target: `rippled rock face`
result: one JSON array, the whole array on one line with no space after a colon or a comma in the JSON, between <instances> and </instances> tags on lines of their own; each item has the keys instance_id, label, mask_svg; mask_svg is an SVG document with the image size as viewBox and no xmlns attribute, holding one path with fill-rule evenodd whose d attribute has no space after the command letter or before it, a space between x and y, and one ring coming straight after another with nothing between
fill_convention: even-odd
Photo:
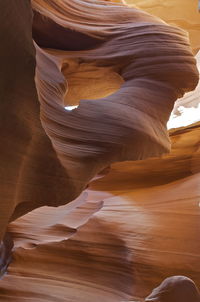
<instances>
[{"instance_id":1,"label":"rippled rock face","mask_svg":"<svg viewBox=\"0 0 200 302\"><path fill-rule=\"evenodd\" d=\"M195 90L187 93L185 95L183 98L177 100L175 104L173 112L180 115L180 113L178 110L179 106L183 106L186 108L195 107L193 108L198 108L200 103L200 97L199 99L200 91L200 82L199 82ZM196 56L197 64L199 71L200 69L200 52L199 51L197 55Z\"/></svg>"},{"instance_id":2,"label":"rippled rock face","mask_svg":"<svg viewBox=\"0 0 200 302\"><path fill-rule=\"evenodd\" d=\"M198 52L200 48L199 21L199 16L198 5L197 1L177 0L144 0L146 1L140 0L127 0L123 2L126 2L129 6L135 5L140 8L152 14L161 18L171 25L179 26L188 32L192 49L194 54ZM196 95L188 93L186 97L177 101L175 107L174 113L180 115L179 111L176 109L180 106L188 107L192 107L192 106L196 108L199 104L199 85L196 91ZM199 61L200 54L198 54L197 58Z\"/></svg>"},{"instance_id":3,"label":"rippled rock face","mask_svg":"<svg viewBox=\"0 0 200 302\"><path fill-rule=\"evenodd\" d=\"M36 210L12 223L9 228L14 238L15 244L14 258L8 273L0 283L0 290L2 301L48 301L72 301L89 302L99 298L107 302L136 300L145 297L165 278L172 275L185 275L193 279L200 286L199 245L200 214L199 205L200 186L199 188L200 152L198 145L200 134L200 125L196 124L188 127L170 131L172 142L172 154L161 159L153 159L137 162L125 162L112 165L107 175L91 183L88 189L75 201L67 205L57 208L45 207Z\"/></svg>"},{"instance_id":4,"label":"rippled rock face","mask_svg":"<svg viewBox=\"0 0 200 302\"><path fill-rule=\"evenodd\" d=\"M1 169L0 240L4 235L8 223L14 221L9 226L9 231L13 234L15 246L13 262L9 269L9 273L0 283L0 297L5 301L75 301L88 302L103 298L105 302L145 297L160 282L168 275L178 274L187 275L199 283L198 251L199 217L198 213L199 139L199 124L171 131L172 151L168 156L158 158L171 150L166 124L176 100L196 87L199 75L186 33L177 27L169 26L165 22L138 9L107 2L85 1L23 0L0 3L1 40L2 76L0 80L1 106L0 128L2 145L0 151ZM64 107L70 105L80 105L70 113Z\"/></svg>"},{"instance_id":5,"label":"rippled rock face","mask_svg":"<svg viewBox=\"0 0 200 302\"><path fill-rule=\"evenodd\" d=\"M148 12L161 18L170 24L179 26L185 30L189 33L191 43L193 50L196 54L200 47L199 24L199 20L198 1L178 0L124 0L127 4L132 5L136 5L140 8Z\"/></svg>"},{"instance_id":6,"label":"rippled rock face","mask_svg":"<svg viewBox=\"0 0 200 302\"><path fill-rule=\"evenodd\" d=\"M1 199L3 203L0 219L2 237L8 222L42 205L62 205L78 197L95 175L112 163L118 161L143 159L148 157L161 155L170 149L166 125L175 100L196 87L198 79L198 73L186 33L180 29L168 25L161 20L137 9L107 2L100 5L94 1L55 1L32 0L33 13L29 1L21 0L17 3L13 1L1 3L2 40L6 41L1 49L1 57L5 58L2 70L2 89L1 132L2 141L1 156L1 174L3 178L1 184ZM68 113L63 107L69 102L80 102L78 109ZM106 90L102 99L102 91L108 81L112 83ZM77 87L77 80L83 72L83 77ZM100 83L101 73L105 83ZM12 20L12 27L10 26L9 15ZM98 87L97 91L88 87ZM108 79L115 78L114 83ZM35 41L33 46L32 33ZM19 20L19 14L24 17ZM48 50L40 48L47 46ZM80 38L80 47L77 42Z\"/></svg>"}]
</instances>

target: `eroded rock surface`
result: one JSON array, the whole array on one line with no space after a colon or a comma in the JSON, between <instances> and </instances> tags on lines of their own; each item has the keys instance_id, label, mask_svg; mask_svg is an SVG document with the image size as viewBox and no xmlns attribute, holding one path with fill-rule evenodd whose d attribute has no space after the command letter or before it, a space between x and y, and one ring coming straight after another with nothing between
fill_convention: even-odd
<instances>
[{"instance_id":1,"label":"eroded rock surface","mask_svg":"<svg viewBox=\"0 0 200 302\"><path fill-rule=\"evenodd\" d=\"M157 156L169 151L170 145L166 128L166 124L176 99L197 86L198 74L187 36L181 29L169 26L161 20L137 9L105 2L100 5L94 1L61 1L33 0L31 4L38 17L33 19L29 0L21 0L17 3L13 1L1 3L2 41L1 55L4 59L3 62L1 84L2 105L1 116L1 134L2 142L1 155L1 196L0 227L2 239L7 223L42 205L62 205L78 197L95 175L112 163L118 161L142 159L153 156ZM96 99L82 93L82 97L88 96L87 100L80 100L80 106L72 112L68 112L63 108L67 97L68 59L78 60L79 67L76 72L83 70L89 86L91 74L84 65L93 63L97 70L109 70L110 74L116 75L116 91L110 95ZM60 39L70 39L73 32L85 45L78 50L73 46L70 50L67 43L60 46ZM40 41L47 31L46 48L50 40L53 44L47 50L42 50ZM51 49L54 44L58 44L58 49ZM32 31L37 43L32 41ZM113 83L109 94L113 91ZM92 96L97 97L94 90ZM40 104L37 98L37 92L39 97ZM69 76L72 82L73 77Z\"/></svg>"},{"instance_id":2,"label":"eroded rock surface","mask_svg":"<svg viewBox=\"0 0 200 302\"><path fill-rule=\"evenodd\" d=\"M137 162L125 162L112 165L109 173L102 178L92 182L86 192L77 200L72 203L55 209L44 207L31 212L10 225L9 229L13 235L15 243L14 258L8 273L0 283L0 296L3 301L25 302L30 301L71 301L90 302L103 297L103 301L121 301L141 298L147 296L155 286L168 276L175 275L186 275L194 280L200 286L199 246L200 216L199 200L200 196L199 176L200 168L200 151L198 147L200 136L200 125L196 124L185 128L171 130L170 136L173 143L172 153L168 156L161 159L153 159Z\"/></svg>"},{"instance_id":3,"label":"eroded rock surface","mask_svg":"<svg viewBox=\"0 0 200 302\"><path fill-rule=\"evenodd\" d=\"M12 221L26 213L31 212L10 224L9 230L13 235L15 243L14 257L7 276L0 282L0 298L4 301L24 302L29 301L72 301L89 302L97 299L105 301L119 301L146 296L156 285L169 275L182 274L192 278L199 286L199 245L198 241L199 225L199 124L170 131L173 148L170 154L161 158L154 158L171 150L166 124L176 99L197 86L198 73L187 35L180 29L168 25L161 20L139 10L105 2L100 5L94 1L73 1L32 0L33 14L28 0L11 1L0 3L1 24L0 37L3 42L0 52L2 58L1 97L1 118L0 122L1 140L0 239L4 235L8 222ZM66 112L64 105L81 103L75 111ZM81 78L80 90L76 91L77 78ZM107 174L102 178L93 179L98 173ZM71 36L76 36L71 46L69 42ZM77 38L82 41L79 49ZM49 205L62 207L41 207Z\"/></svg>"},{"instance_id":4,"label":"eroded rock surface","mask_svg":"<svg viewBox=\"0 0 200 302\"><path fill-rule=\"evenodd\" d=\"M191 43L194 53L198 51L200 47L199 26L199 20L198 1L178 0L122 0L126 3L130 5L135 5L140 8L148 12L161 18L167 22L167 23L181 27L189 33Z\"/></svg>"}]
</instances>

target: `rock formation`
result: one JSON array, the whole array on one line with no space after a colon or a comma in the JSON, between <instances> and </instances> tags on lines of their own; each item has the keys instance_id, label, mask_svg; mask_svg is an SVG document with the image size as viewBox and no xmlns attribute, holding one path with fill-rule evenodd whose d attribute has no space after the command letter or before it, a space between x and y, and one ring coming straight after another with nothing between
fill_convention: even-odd
<instances>
[{"instance_id":1,"label":"rock formation","mask_svg":"<svg viewBox=\"0 0 200 302\"><path fill-rule=\"evenodd\" d=\"M145 299L145 302L159 301L163 302L168 301L175 302L179 301L186 302L190 301L193 302L199 302L200 300L200 295L199 291L194 282L190 279L186 277L182 276L174 276L172 277L166 278L158 287L154 289L150 295Z\"/></svg>"},{"instance_id":2,"label":"rock formation","mask_svg":"<svg viewBox=\"0 0 200 302\"><path fill-rule=\"evenodd\" d=\"M199 106L200 102L199 98L200 92L200 82L199 82L195 90L191 92L186 93L184 97L182 98L177 100L175 104L173 112L180 115L180 111L179 113L178 110L179 106L184 106L185 108L190 107L198 108L197 107ZM198 54L196 56L198 68L200 71L200 52L198 52Z\"/></svg>"},{"instance_id":3,"label":"rock formation","mask_svg":"<svg viewBox=\"0 0 200 302\"><path fill-rule=\"evenodd\" d=\"M127 4L136 6L152 14L161 18L171 25L175 25L181 27L189 33L191 45L193 49L194 53L197 53L200 47L199 24L199 20L198 1L178 0L122 0Z\"/></svg>"},{"instance_id":4,"label":"rock formation","mask_svg":"<svg viewBox=\"0 0 200 302\"><path fill-rule=\"evenodd\" d=\"M13 261L9 267L8 273L0 283L0 299L5 302L51 301L65 302L69 301L90 302L101 299L106 302L139 300L147 295L166 277L174 275L185 275L191 278L200 286L199 244L200 214L199 202L200 190L199 184L200 160L200 151L198 147L200 135L200 124L169 131L172 142L172 153L161 159L149 159L145 161L117 163L111 166L109 174L92 182L86 192L73 202L57 208L51 207L45 207L35 210L14 222L9 227L15 242Z\"/></svg>"},{"instance_id":5,"label":"rock formation","mask_svg":"<svg viewBox=\"0 0 200 302\"><path fill-rule=\"evenodd\" d=\"M8 273L0 283L0 298L4 301L72 301L89 302L99 298L106 302L145 297L160 282L169 275L185 274L199 284L198 249L199 217L198 212L199 180L199 124L171 131L170 135L173 146L172 153L158 158L170 150L170 143L166 126L175 101L196 87L199 75L186 32L140 10L113 3L88 0L35 0L31 2L27 0L0 2L2 47L0 51L2 59L1 94L2 102L0 126L2 145L0 153L1 169L0 240L4 236L8 223L14 221L9 226L15 245L14 258ZM79 105L77 109L69 112L64 109L69 105Z\"/></svg>"},{"instance_id":6,"label":"rock formation","mask_svg":"<svg viewBox=\"0 0 200 302\"><path fill-rule=\"evenodd\" d=\"M174 26L178 26L182 28L188 32L192 49L194 54L198 52L200 48L199 21L199 16L198 5L197 1L177 0L144 0L146 1L140 0L124 0L124 2L131 6L137 5L137 7L142 9L165 20L168 23ZM180 106L189 107L193 107L191 106L197 107L199 103L199 85L196 91L196 97L189 92L185 98L178 101L176 103L174 112L179 115L180 115L179 111L176 109ZM200 56L200 53L197 58L197 60Z\"/></svg>"}]
</instances>

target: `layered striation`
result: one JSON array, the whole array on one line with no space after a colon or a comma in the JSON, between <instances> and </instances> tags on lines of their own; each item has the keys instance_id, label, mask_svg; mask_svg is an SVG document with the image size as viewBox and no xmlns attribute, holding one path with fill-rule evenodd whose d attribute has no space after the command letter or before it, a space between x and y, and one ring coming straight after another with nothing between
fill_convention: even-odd
<instances>
[{"instance_id":1,"label":"layered striation","mask_svg":"<svg viewBox=\"0 0 200 302\"><path fill-rule=\"evenodd\" d=\"M61 2L56 4L51 0L45 5L46 1L32 1L33 7L37 12L53 22L64 28L69 28L84 35L86 46L88 36L96 39L93 48L73 51L66 46L61 50L42 50L37 46L37 58L36 83L40 101L42 124L51 141L60 161L68 173L69 189L67 199L71 200L80 194L90 180L98 173L113 162L118 161L143 159L152 156L157 156L170 150L170 145L166 129L166 124L175 100L189 90L196 86L198 75L188 41L186 33L177 28L169 26L162 21L136 9L102 2L102 6L98 3L86 1ZM94 87L98 81L91 83L90 74L85 67L87 64L96 70L108 68L121 77L122 81L116 77L118 88L115 92L103 98L99 96L94 99L90 87ZM74 73L80 80L79 69L85 79L85 90L91 92L87 99L80 98L85 96L84 91L78 95L75 91L72 96L67 93L74 89L73 82ZM79 107L71 112L67 112L64 108L66 101L73 105L79 103ZM36 26L36 34L40 31L40 27ZM75 104L70 96L76 97ZM46 72L51 65L51 71ZM77 68L71 65L78 64ZM67 91L66 84L70 85ZM56 28L58 35L60 29ZM106 15L102 20L102 14ZM51 40L55 39L52 35Z\"/></svg>"},{"instance_id":2,"label":"layered striation","mask_svg":"<svg viewBox=\"0 0 200 302\"><path fill-rule=\"evenodd\" d=\"M182 28L188 32L190 37L191 45L195 54L200 49L199 25L199 20L198 1L176 0L122 0L122 2L126 3L131 6L133 5L137 7L163 19L168 23Z\"/></svg>"},{"instance_id":3,"label":"layered striation","mask_svg":"<svg viewBox=\"0 0 200 302\"><path fill-rule=\"evenodd\" d=\"M89 302L104 296L104 302L144 297L167 275L184 274L199 283L198 251L199 215L198 199L200 194L198 185L199 169L199 124L171 131L170 136L174 147L168 156L164 154L170 151L170 142L166 125L176 100L196 87L199 75L187 33L181 29L170 25L140 9L106 1L74 0L19 0L0 3L1 26L0 38L3 42L0 53L2 59L0 83L1 109L0 129L1 137L0 160L0 239L3 239L8 224L15 243L13 262L0 285L0 300L5 301L60 301L72 301ZM78 105L77 109L69 112L64 109L69 105Z\"/></svg>"},{"instance_id":4,"label":"layered striation","mask_svg":"<svg viewBox=\"0 0 200 302\"><path fill-rule=\"evenodd\" d=\"M92 182L87 190L80 198L69 204L58 208L44 207L31 212L10 225L9 230L13 235L15 243L15 249L13 257L8 273L0 283L0 297L2 301L24 302L33 301L70 301L91 302L97 299L102 299L107 302L138 300L145 297L165 278L172 275L185 275L191 278L200 286L199 245L200 211L199 207L200 189L199 183L200 161L200 151L198 147L200 136L200 124L169 131L172 142L172 154L161 159L150 159L138 162L132 161L121 163L113 164L105 176Z\"/></svg>"},{"instance_id":5,"label":"layered striation","mask_svg":"<svg viewBox=\"0 0 200 302\"><path fill-rule=\"evenodd\" d=\"M137 9L107 2L83 1L52 1L32 0L33 13L29 1L20 0L17 4L13 1L1 4L2 25L1 38L4 42L0 53L4 60L2 70L1 87L2 101L1 120L2 145L1 152L1 212L0 216L2 237L8 222L42 205L59 206L77 198L93 177L113 162L119 161L143 159L152 156L157 156L169 151L170 145L166 128L166 124L175 100L186 92L195 88L198 80L198 74L187 36L182 30L168 25L159 19ZM98 93L87 88L85 90L91 93L84 93L83 86L94 87L98 82L98 78L91 83L91 74L88 69L94 68L96 74L107 71L114 80L102 98L101 87ZM85 81L82 85L82 93L70 93L70 89L76 91L73 80L75 72L83 74ZM78 109L68 113L64 108L65 102L74 97L80 103ZM70 48L70 38L75 36ZM104 77L106 84L109 78ZM76 42L80 38L80 46ZM9 26L12 19L13 27ZM35 40L33 45L32 32ZM89 99L81 99L82 96Z\"/></svg>"},{"instance_id":6,"label":"layered striation","mask_svg":"<svg viewBox=\"0 0 200 302\"><path fill-rule=\"evenodd\" d=\"M173 112L175 114L179 114L180 116L180 112L178 110L179 107L182 106L186 108L193 107L197 109L200 103L200 82L199 82L195 90L190 92L186 93L183 98L178 99L175 103L174 109ZM198 52L196 56L195 55L197 62L197 66L200 71L200 52Z\"/></svg>"}]
</instances>

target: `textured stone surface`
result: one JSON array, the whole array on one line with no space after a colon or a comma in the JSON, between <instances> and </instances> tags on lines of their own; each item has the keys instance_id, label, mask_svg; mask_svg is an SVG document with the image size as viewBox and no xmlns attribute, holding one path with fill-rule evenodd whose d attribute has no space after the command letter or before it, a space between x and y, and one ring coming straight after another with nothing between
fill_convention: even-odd
<instances>
[{"instance_id":1,"label":"textured stone surface","mask_svg":"<svg viewBox=\"0 0 200 302\"><path fill-rule=\"evenodd\" d=\"M98 299L104 302L120 301L144 297L167 276L177 274L187 275L200 285L199 248L199 174L200 170L199 147L199 124L169 131L173 147L171 153L160 158L156 157L170 150L170 144L166 124L176 99L197 86L198 74L187 36L181 29L169 26L160 20L141 11L105 2L100 5L94 1L75 1L33 0L34 18L28 0L0 2L1 39L2 75L0 79L1 109L0 131L1 135L0 228L0 240L10 220L16 220L9 225L15 244L14 257L8 273L0 283L0 300L18 302L60 302L69 301L92 302ZM63 107L67 104L76 104L80 102L80 107L68 113ZM80 79L80 87L76 89L77 79ZM32 29L36 44L31 38Z\"/></svg>"},{"instance_id":2,"label":"textured stone surface","mask_svg":"<svg viewBox=\"0 0 200 302\"><path fill-rule=\"evenodd\" d=\"M200 106L200 82L199 82L195 90L191 92L185 94L184 97L183 97L179 99L175 102L174 110L173 112L180 115L180 111L179 113L178 110L177 110L179 106L184 106L185 108L190 107L198 108L196 107ZM200 50L195 57L196 57L198 69L200 70Z\"/></svg>"},{"instance_id":3,"label":"textured stone surface","mask_svg":"<svg viewBox=\"0 0 200 302\"><path fill-rule=\"evenodd\" d=\"M186 30L189 34L191 43L194 53L196 53L200 48L200 38L199 34L200 24L200 18L198 8L198 1L178 0L123 0L128 4L133 4L146 11L161 18L170 24L178 26Z\"/></svg>"},{"instance_id":4,"label":"textured stone surface","mask_svg":"<svg viewBox=\"0 0 200 302\"><path fill-rule=\"evenodd\" d=\"M197 86L198 76L195 61L190 49L188 38L182 30L169 26L156 18L137 9L121 6L107 2L100 5L94 1L73 1L35 0L31 2L39 17L33 19L33 35L39 39L34 49L32 38L32 14L29 0L20 0L16 5L16 1L2 2L0 7L2 27L1 36L2 41L1 54L3 61L1 84L1 141L2 145L0 157L1 161L1 179L0 238L2 238L8 222L42 205L62 205L78 197L95 175L112 163L118 161L143 159L148 157L161 155L169 150L170 145L166 128L166 124L176 99ZM117 89L115 93L103 98L80 99L80 106L72 112L68 112L63 108L67 97L69 59L78 63L77 74L82 70L88 82L87 86L91 85L91 75L84 68L85 64L94 64L96 70L107 70L116 77L115 87L111 84L109 93ZM47 50L40 49L40 41L45 37ZM82 84L77 98L85 97ZM68 42L74 34L76 38L70 48ZM77 38L81 38L80 50L77 50ZM49 49L58 43L58 49ZM74 75L69 77L73 83ZM36 89L38 93L40 104L37 98ZM95 91L90 91L97 98ZM62 38L65 42L60 46ZM69 81L69 87L74 85ZM105 84L108 79L104 76Z\"/></svg>"},{"instance_id":5,"label":"textured stone surface","mask_svg":"<svg viewBox=\"0 0 200 302\"><path fill-rule=\"evenodd\" d=\"M91 302L97 299L110 302L137 299L147 296L163 279L171 275L186 275L191 278L200 286L199 248L200 212L199 204L200 198L199 174L200 170L200 151L197 147L200 137L200 124L171 131L171 136L173 147L171 155L161 159L113 164L109 173L102 178L92 182L86 192L81 195L79 199L67 205L55 209L45 207L32 212L12 223L9 228L14 237L15 249L13 262L10 266L8 274L0 283L0 296L3 301L23 302L34 301L70 301Z\"/></svg>"}]
</instances>

